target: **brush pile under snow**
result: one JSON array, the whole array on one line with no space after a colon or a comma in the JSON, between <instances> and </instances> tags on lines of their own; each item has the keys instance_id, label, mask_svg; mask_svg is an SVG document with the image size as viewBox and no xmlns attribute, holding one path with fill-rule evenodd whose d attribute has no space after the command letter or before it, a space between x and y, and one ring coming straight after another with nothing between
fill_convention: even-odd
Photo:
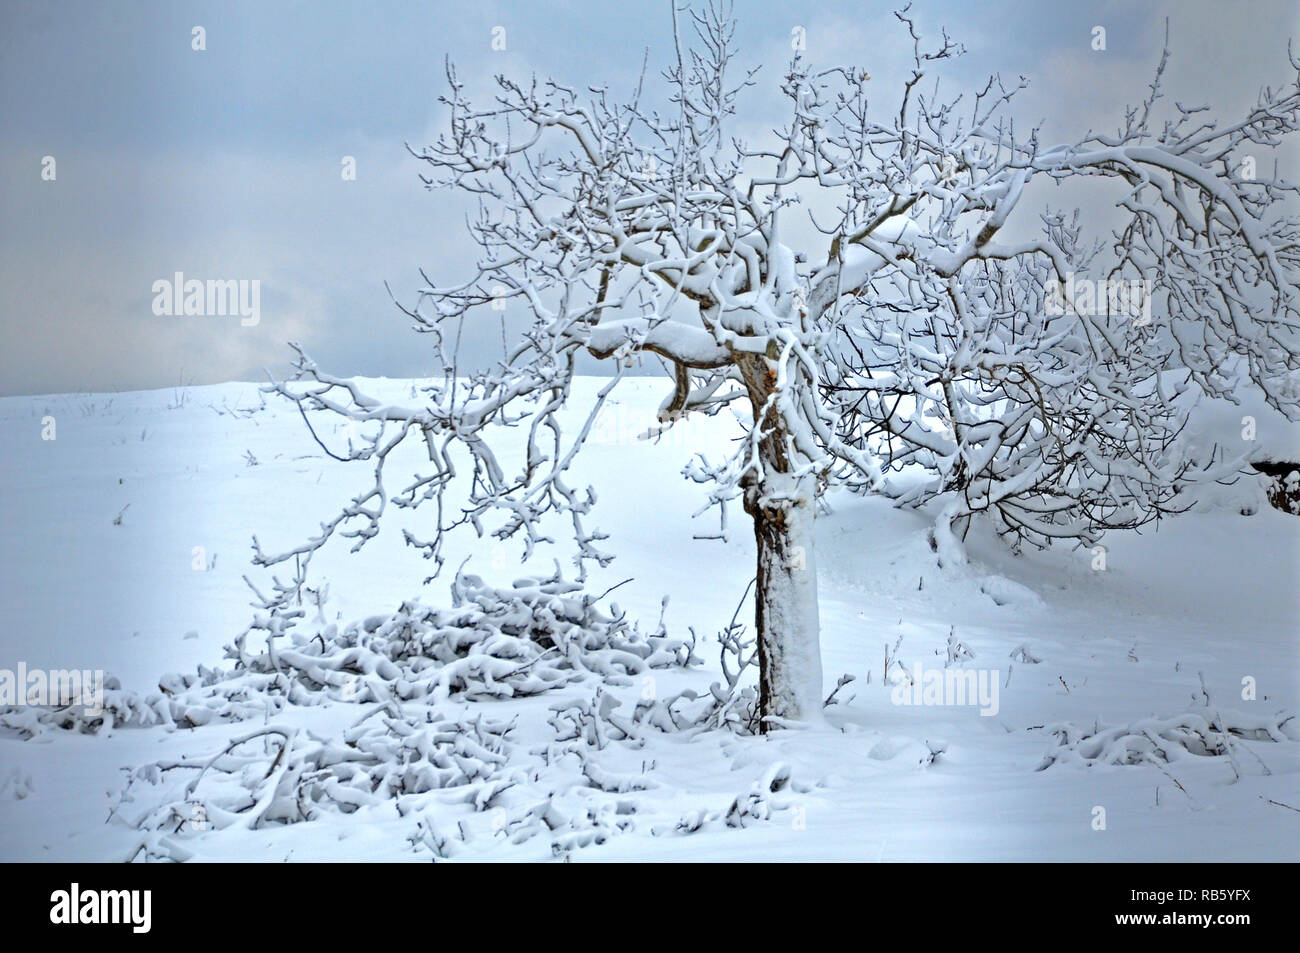
<instances>
[{"instance_id":1,"label":"brush pile under snow","mask_svg":"<svg viewBox=\"0 0 1300 953\"><path fill-rule=\"evenodd\" d=\"M659 691L655 676L679 682L699 663L695 641L670 637L662 625L647 631L557 574L549 579L526 578L496 589L474 575L457 576L449 609L407 601L394 613L339 626L294 604L260 615L226 652L234 667L163 676L153 694L125 691L112 682L97 713L76 706L16 707L0 711L0 725L26 738L50 729L97 733L107 728L185 728L254 720L262 726L235 735L205 756L159 761L131 770L111 816L143 833L128 860L187 860L211 831L298 823L369 810L393 811L416 822L408 840L412 848L447 858L467 848L475 833L517 845L543 834L556 854L598 843L635 826L645 806L634 796L661 787L646 749L665 735L753 727L754 692L739 682L754 654L734 623L720 637L726 685ZM715 822L737 827L784 809L777 792L813 788L791 783L788 767L759 789L737 796L729 807L687 812L662 803L646 820L655 834L689 833ZM317 733L289 722L291 707L312 706L346 712L352 704L365 712L344 728ZM568 688L555 703L529 706L530 698ZM264 632L264 649L250 652L248 638Z\"/></svg>"},{"instance_id":2,"label":"brush pile under snow","mask_svg":"<svg viewBox=\"0 0 1300 953\"><path fill-rule=\"evenodd\" d=\"M1057 764L1162 765L1193 757L1228 757L1236 769L1238 751L1243 749L1259 759L1243 741L1275 742L1300 741L1300 728L1293 714L1283 712L1270 716L1251 715L1232 710L1207 708L1163 718L1150 717L1124 725L1103 725L1099 722L1083 727L1070 724L1053 725L1046 729L1057 741L1057 747L1047 753L1036 770L1042 770Z\"/></svg>"},{"instance_id":3,"label":"brush pile under snow","mask_svg":"<svg viewBox=\"0 0 1300 953\"><path fill-rule=\"evenodd\" d=\"M89 710L83 705L0 707L0 726L25 738L49 728L95 733L106 727L199 726L215 722L263 719L283 711L286 705L318 705L333 701L358 703L422 701L435 706L454 697L469 701L532 696L597 675L610 685L626 685L653 669L695 665L694 643L668 637L662 625L648 633L633 625L613 606L611 615L600 611L596 598L562 577L520 579L509 589L493 588L474 575L461 575L452 586L452 609L436 608L409 600L393 614L366 618L343 627L325 623L318 607L316 624L302 624L306 611L302 607L280 608L259 617L225 652L235 665L229 670L199 666L196 674L164 674L155 693L123 690L112 676L105 677L102 711ZM265 650L250 653L246 646L249 634L265 631Z\"/></svg>"}]
</instances>

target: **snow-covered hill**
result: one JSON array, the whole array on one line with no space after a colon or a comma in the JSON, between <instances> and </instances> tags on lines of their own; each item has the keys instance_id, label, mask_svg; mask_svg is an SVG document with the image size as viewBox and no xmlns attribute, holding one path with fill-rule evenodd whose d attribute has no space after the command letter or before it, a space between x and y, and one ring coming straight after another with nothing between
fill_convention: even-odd
<instances>
[{"instance_id":1,"label":"snow-covered hill","mask_svg":"<svg viewBox=\"0 0 1300 953\"><path fill-rule=\"evenodd\" d=\"M940 571L926 539L927 517L847 495L834 496L818 530L825 693L847 672L824 728L752 737L721 732L648 733L639 746L612 739L601 752L604 769L643 781L614 794L558 773L547 795L565 835L516 836L542 791L522 782L481 812L451 789L423 797L415 811L398 799L297 823L186 832L182 842L197 860L428 860L428 830L454 858L504 860L832 859L837 860L1294 860L1300 842L1300 732L1287 714L1300 710L1300 520L1265 507L1246 517L1238 504L1261 496L1251 477L1199 510L1139 533L1107 537L1104 554L1083 550L1013 555L976 533L969 566ZM0 667L104 669L137 693L156 692L160 675L214 665L250 621L249 537L274 550L301 542L367 481L366 467L328 461L293 407L262 403L255 385L230 384L173 391L0 399ZM637 377L624 382L574 472L600 492L593 518L618 558L588 583L595 594L631 577L609 597L643 625L697 641L702 667L665 673L654 691L706 690L720 676L714 635L729 623L753 573L753 544L744 520L734 520L729 542L692 538L717 530L712 517L690 518L704 501L679 470L730 426L724 420L687 423L652 441L642 440L665 384ZM30 740L0 736L0 857L10 860L123 860L142 838L124 819L143 812L147 783L121 804L126 767L213 753L263 722L106 730L95 736L46 729ZM315 582L329 585L322 617L338 624L393 610L406 598L444 606L458 564L499 586L568 558L562 545L523 571L516 550L467 536L452 548L444 577L423 586L430 569L390 527L355 557L335 546L314 565ZM542 765L554 706L593 699L585 682L514 702L446 700L439 716L515 718L520 765ZM997 686L983 705L902 704L890 682L946 666ZM329 737L367 713L368 705L340 703L282 711L264 720ZM367 390L410 401L410 381L366 381ZM1195 753L1181 743L1199 728L1223 753ZM1135 764L1106 763L1149 748L1168 756ZM1204 418L1237 426L1233 410Z\"/></svg>"}]
</instances>

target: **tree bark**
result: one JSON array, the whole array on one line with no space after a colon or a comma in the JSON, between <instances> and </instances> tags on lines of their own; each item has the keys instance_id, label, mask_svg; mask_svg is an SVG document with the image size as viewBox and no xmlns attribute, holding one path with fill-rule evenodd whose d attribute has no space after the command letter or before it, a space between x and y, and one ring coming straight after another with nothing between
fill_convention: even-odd
<instances>
[{"instance_id":1,"label":"tree bark","mask_svg":"<svg viewBox=\"0 0 1300 953\"><path fill-rule=\"evenodd\" d=\"M753 520L757 553L755 596L755 622L760 674L760 731L765 732L776 725L769 718L796 721L819 721L822 717L822 673L819 640L819 616L814 537L816 474L795 474L788 455L788 441L781 416L772 409L762 423L764 435L758 447L763 476L750 479L744 489L744 507ZM756 374L746 374L756 415L764 408L770 376L765 366Z\"/></svg>"},{"instance_id":2,"label":"tree bark","mask_svg":"<svg viewBox=\"0 0 1300 953\"><path fill-rule=\"evenodd\" d=\"M757 547L757 569L755 618L760 671L760 716L800 721L820 720L822 707L822 676L819 643L819 618L815 559L812 535L813 503L811 499L772 507L757 500L751 510ZM765 733L773 724L765 719L759 726Z\"/></svg>"}]
</instances>

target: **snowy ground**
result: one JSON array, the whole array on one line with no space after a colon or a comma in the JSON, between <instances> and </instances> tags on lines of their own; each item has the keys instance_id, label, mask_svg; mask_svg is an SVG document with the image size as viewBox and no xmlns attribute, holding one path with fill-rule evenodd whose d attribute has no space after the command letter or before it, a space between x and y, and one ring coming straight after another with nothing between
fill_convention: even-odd
<instances>
[{"instance_id":1,"label":"snowy ground","mask_svg":"<svg viewBox=\"0 0 1300 953\"><path fill-rule=\"evenodd\" d=\"M622 831L596 846L509 837L488 815L446 798L427 798L420 811L441 829L466 832L451 853L464 859L681 860L1289 860L1300 854L1300 743L1235 740L1233 757L1183 757L1165 766L1061 763L1035 771L1055 746L1051 726L1124 726L1148 717L1226 709L1247 718L1300 710L1299 520L1266 508L1247 518L1236 503L1258 491L1242 486L1211 507L1142 533L1108 537L1105 572L1087 550L1013 556L989 539L973 538L970 567L941 572L925 540L926 517L840 494L818 534L825 691L845 672L857 676L828 710L828 727L755 738L714 733L656 737L642 750L611 743L605 765L652 779L632 798ZM160 674L222 663L222 650L249 622L249 538L256 532L269 551L299 543L367 480L366 468L327 461L292 408L274 405L254 417L236 411L259 405L256 386L231 384L172 391L0 399L0 545L1 668L95 668L115 674L126 688L155 691ZM728 623L752 573L752 541L738 512L729 542L691 540L715 527L712 516L691 520L702 496L678 471L722 421L670 433L659 447L635 438L662 396L663 381L628 380L577 470L601 492L594 519L619 557L591 583L596 592L632 576L612 597L633 617L653 627L665 592L672 596L663 619L671 635L699 634L703 669L663 677L701 690L718 677L713 635ZM123 860L141 835L109 812L129 768L162 759L211 754L249 724L111 730L95 736L50 731L28 741L0 736L0 860ZM184 842L199 860L428 860L408 841L416 822L389 803L303 823L193 833ZM345 621L392 609L409 596L445 604L451 567L472 552L471 570L502 586L520 574L514 553L468 539L458 542L446 577L420 587L429 568L387 530L357 557L333 550L315 568L329 584L328 618ZM883 682L884 652L903 637L897 658L908 667L942 667L950 630L974 655L960 665L998 675L997 714L983 717L976 706L897 706ZM722 811L783 763L792 781L741 829L717 822L683 835L680 818ZM520 702L451 705L458 710L508 708L526 739L537 733L566 689ZM274 720L324 733L356 720L364 706L341 704L283 712ZM409 400L409 382L379 381L366 386L395 401ZM563 792L568 814L585 799L610 801L586 787ZM40 439L46 416L56 419L56 440ZM1254 701L1241 698L1247 676L1258 685Z\"/></svg>"}]
</instances>

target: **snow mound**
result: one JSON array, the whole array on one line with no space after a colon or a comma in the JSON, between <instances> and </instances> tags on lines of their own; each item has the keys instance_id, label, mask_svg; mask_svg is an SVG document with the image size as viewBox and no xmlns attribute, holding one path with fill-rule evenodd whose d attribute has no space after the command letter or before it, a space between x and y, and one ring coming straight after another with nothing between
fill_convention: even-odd
<instances>
[{"instance_id":1,"label":"snow mound","mask_svg":"<svg viewBox=\"0 0 1300 953\"><path fill-rule=\"evenodd\" d=\"M980 590L998 605L1029 609L1044 609L1045 604L1039 595L1027 587L1000 575L992 574L979 579L978 583Z\"/></svg>"},{"instance_id":2,"label":"snow mound","mask_svg":"<svg viewBox=\"0 0 1300 953\"><path fill-rule=\"evenodd\" d=\"M1280 478L1258 471L1257 467L1272 469L1278 465L1300 463L1300 422L1290 420L1266 403L1261 393L1256 388L1243 388L1235 403L1220 399L1203 399L1190 411L1185 436L1188 451L1194 459L1209 460L1217 453L1241 460L1244 465L1240 473L1221 482L1207 481L1189 487L1182 495L1183 502L1194 501L1198 511L1224 510L1251 517L1272 505L1291 512L1291 506L1272 500L1282 489Z\"/></svg>"}]
</instances>

